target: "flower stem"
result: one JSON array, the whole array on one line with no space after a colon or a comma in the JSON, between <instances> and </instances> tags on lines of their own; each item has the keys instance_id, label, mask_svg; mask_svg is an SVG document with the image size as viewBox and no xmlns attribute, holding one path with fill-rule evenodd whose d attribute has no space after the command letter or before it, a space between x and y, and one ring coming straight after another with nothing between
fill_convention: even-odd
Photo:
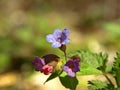
<instances>
[{"instance_id":1,"label":"flower stem","mask_svg":"<svg viewBox=\"0 0 120 90\"><path fill-rule=\"evenodd\" d=\"M62 74L63 70L59 72L58 75L59 76Z\"/></svg>"},{"instance_id":2,"label":"flower stem","mask_svg":"<svg viewBox=\"0 0 120 90\"><path fill-rule=\"evenodd\" d=\"M114 85L107 75L104 73L103 74L111 85L114 87Z\"/></svg>"},{"instance_id":3,"label":"flower stem","mask_svg":"<svg viewBox=\"0 0 120 90\"><path fill-rule=\"evenodd\" d=\"M65 50L64 53L65 59L67 62L67 58Z\"/></svg>"},{"instance_id":4,"label":"flower stem","mask_svg":"<svg viewBox=\"0 0 120 90\"><path fill-rule=\"evenodd\" d=\"M66 45L62 45L59 49L64 52L65 59L67 62L66 50Z\"/></svg>"}]
</instances>

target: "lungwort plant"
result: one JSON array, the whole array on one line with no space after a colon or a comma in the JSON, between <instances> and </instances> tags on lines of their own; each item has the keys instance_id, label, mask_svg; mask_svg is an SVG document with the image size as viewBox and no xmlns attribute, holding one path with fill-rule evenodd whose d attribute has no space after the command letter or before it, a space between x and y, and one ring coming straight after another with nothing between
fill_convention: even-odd
<instances>
[{"instance_id":1,"label":"lungwort plant","mask_svg":"<svg viewBox=\"0 0 120 90\"><path fill-rule=\"evenodd\" d=\"M105 82L98 80L96 80L88 81L88 89L91 90L120 90L120 49L117 53L117 57L116 55L114 62L112 66L110 66L107 64L108 60L108 56L107 54L99 53L93 53L88 51L82 50L73 51L73 52L66 53L66 46L70 41L70 39L68 37L70 33L69 29L66 29L62 30L56 29L53 34L50 34L46 36L46 40L51 43L53 48L58 48L63 52L64 56L64 58L54 54L48 54L41 57L36 56L32 63L35 67L35 70L45 74L46 75L50 75L46 81L45 80L44 84L49 81L57 77L58 77L60 81L63 86L70 89L71 90L76 90L77 84L81 81L76 77L80 76L85 75L103 75L106 79L106 81ZM114 77L115 82L112 81L110 77L108 77L109 73L112 77Z\"/></svg>"}]
</instances>

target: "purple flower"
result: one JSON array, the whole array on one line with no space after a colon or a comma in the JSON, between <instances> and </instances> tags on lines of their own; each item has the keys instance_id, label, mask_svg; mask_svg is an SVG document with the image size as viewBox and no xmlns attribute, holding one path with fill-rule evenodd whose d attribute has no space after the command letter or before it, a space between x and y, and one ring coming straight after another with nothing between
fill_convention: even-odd
<instances>
[{"instance_id":1,"label":"purple flower","mask_svg":"<svg viewBox=\"0 0 120 90\"><path fill-rule=\"evenodd\" d=\"M36 72L37 71L41 71L43 66L45 65L45 60L43 58L35 57L34 61L32 63L35 67Z\"/></svg>"},{"instance_id":2,"label":"purple flower","mask_svg":"<svg viewBox=\"0 0 120 90\"><path fill-rule=\"evenodd\" d=\"M38 71L39 71L45 74L46 75L47 75L52 72L53 72L53 66L46 64L45 65L45 60L43 58L35 57L34 61L31 63L35 66L35 70Z\"/></svg>"},{"instance_id":3,"label":"purple flower","mask_svg":"<svg viewBox=\"0 0 120 90\"><path fill-rule=\"evenodd\" d=\"M70 60L66 62L67 63L63 66L63 70L68 73L68 76L73 77L75 77L75 73L81 70L80 69L79 65L80 67L79 62L80 61L71 59Z\"/></svg>"},{"instance_id":4,"label":"purple flower","mask_svg":"<svg viewBox=\"0 0 120 90\"><path fill-rule=\"evenodd\" d=\"M69 33L70 33L68 29L65 29L62 31L58 29L56 29L53 34L46 35L48 36L46 38L48 42L52 43L52 47L55 48L61 47L61 46L66 44L70 42L70 40L68 38Z\"/></svg>"},{"instance_id":5,"label":"purple flower","mask_svg":"<svg viewBox=\"0 0 120 90\"><path fill-rule=\"evenodd\" d=\"M48 75L48 74L53 72L55 67L56 67L57 64L59 60L59 57L57 55L53 54L48 54L46 55L41 58L37 56L38 57L34 57L36 58L32 61L32 63L35 67L36 72L37 71L41 71L39 72L46 74L44 75Z\"/></svg>"}]
</instances>

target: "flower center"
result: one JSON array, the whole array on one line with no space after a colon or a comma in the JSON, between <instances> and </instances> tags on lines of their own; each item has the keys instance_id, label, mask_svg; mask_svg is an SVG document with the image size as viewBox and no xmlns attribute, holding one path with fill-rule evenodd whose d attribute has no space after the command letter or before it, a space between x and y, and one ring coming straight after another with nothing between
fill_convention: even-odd
<instances>
[{"instance_id":1,"label":"flower center","mask_svg":"<svg viewBox=\"0 0 120 90\"><path fill-rule=\"evenodd\" d=\"M62 42L61 38L58 38L56 41L61 43Z\"/></svg>"},{"instance_id":2,"label":"flower center","mask_svg":"<svg viewBox=\"0 0 120 90\"><path fill-rule=\"evenodd\" d=\"M73 62L70 62L69 67L70 68L74 68L75 66Z\"/></svg>"}]
</instances>

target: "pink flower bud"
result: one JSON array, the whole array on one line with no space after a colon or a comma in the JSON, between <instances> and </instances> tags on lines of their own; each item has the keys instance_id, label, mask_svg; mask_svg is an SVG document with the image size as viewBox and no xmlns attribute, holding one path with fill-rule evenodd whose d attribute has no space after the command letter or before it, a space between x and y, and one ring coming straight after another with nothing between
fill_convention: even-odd
<instances>
[{"instance_id":1,"label":"pink flower bud","mask_svg":"<svg viewBox=\"0 0 120 90\"><path fill-rule=\"evenodd\" d=\"M47 65L49 64L47 64L43 66L41 72L42 72L46 75L50 74L49 73L53 72L53 66Z\"/></svg>"}]
</instances>

